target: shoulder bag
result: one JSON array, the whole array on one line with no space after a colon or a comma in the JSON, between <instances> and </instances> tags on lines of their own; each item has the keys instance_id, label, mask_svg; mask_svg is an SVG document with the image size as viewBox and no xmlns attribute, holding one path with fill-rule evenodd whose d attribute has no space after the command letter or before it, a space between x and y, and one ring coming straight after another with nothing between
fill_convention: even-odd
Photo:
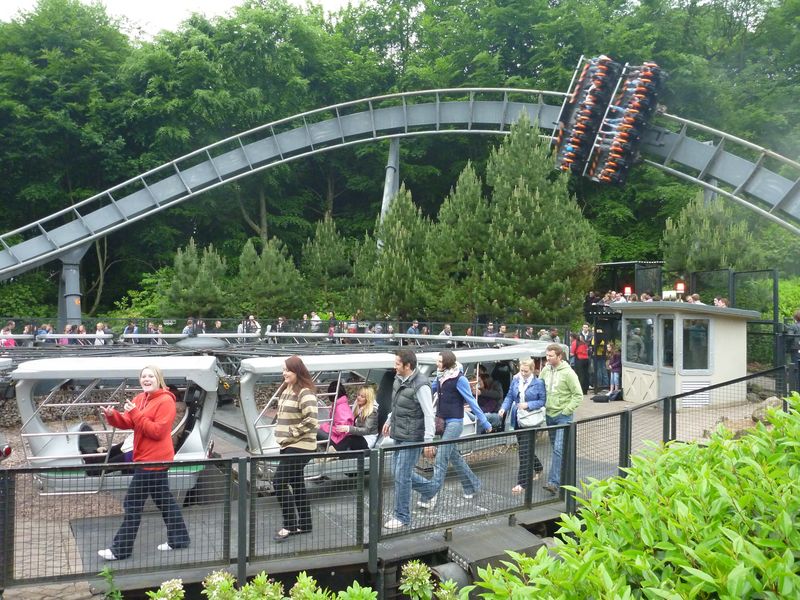
<instances>
[{"instance_id":1,"label":"shoulder bag","mask_svg":"<svg viewBox=\"0 0 800 600\"><path fill-rule=\"evenodd\" d=\"M517 412L517 423L522 428L532 428L541 426L545 421L545 413L546 409L544 405L540 409L529 410L524 408L518 407Z\"/></svg>"}]
</instances>

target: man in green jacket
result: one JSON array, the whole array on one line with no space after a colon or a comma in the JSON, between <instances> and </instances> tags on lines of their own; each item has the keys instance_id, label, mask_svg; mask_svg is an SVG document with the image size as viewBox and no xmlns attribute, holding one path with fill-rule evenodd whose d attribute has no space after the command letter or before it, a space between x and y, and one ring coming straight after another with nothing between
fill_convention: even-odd
<instances>
[{"instance_id":1,"label":"man in green jacket","mask_svg":"<svg viewBox=\"0 0 800 600\"><path fill-rule=\"evenodd\" d=\"M546 360L547 364L542 371L541 376L544 382L546 391L546 426L565 425L572 422L574 412L583 400L583 394L579 378L564 358L564 350L560 344L549 344L546 349ZM551 466L547 482L543 487L548 492L554 496L559 491L562 464L565 428L549 431L553 451Z\"/></svg>"}]
</instances>

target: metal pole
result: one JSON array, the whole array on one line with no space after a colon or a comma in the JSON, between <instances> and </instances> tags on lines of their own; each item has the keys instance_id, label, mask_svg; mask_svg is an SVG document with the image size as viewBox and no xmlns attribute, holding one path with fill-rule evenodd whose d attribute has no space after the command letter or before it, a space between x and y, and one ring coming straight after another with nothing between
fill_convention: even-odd
<instances>
[{"instance_id":1,"label":"metal pole","mask_svg":"<svg viewBox=\"0 0 800 600\"><path fill-rule=\"evenodd\" d=\"M567 485L575 487L577 478L577 464L576 466L577 454L576 450L577 442L577 425L573 420L565 430L566 467L563 480ZM576 499L575 492L567 490L566 493L566 512L572 514L576 511L577 504Z\"/></svg>"},{"instance_id":2,"label":"metal pole","mask_svg":"<svg viewBox=\"0 0 800 600\"><path fill-rule=\"evenodd\" d=\"M632 445L632 410L627 410L621 414L619 448L619 476L625 476L623 469L630 466L630 457Z\"/></svg>"},{"instance_id":3,"label":"metal pole","mask_svg":"<svg viewBox=\"0 0 800 600\"><path fill-rule=\"evenodd\" d=\"M368 570L373 577L377 577L379 573L378 568L378 543L381 531L381 518L383 513L381 503L381 484L383 473L383 450L373 448L370 452L369 477L369 502L370 508L368 550Z\"/></svg>"},{"instance_id":4,"label":"metal pole","mask_svg":"<svg viewBox=\"0 0 800 600\"><path fill-rule=\"evenodd\" d=\"M400 143L399 138L394 138L390 140L389 155L385 172L385 179L380 218L381 223L388 212L392 202L399 190L399 151Z\"/></svg>"},{"instance_id":5,"label":"metal pole","mask_svg":"<svg viewBox=\"0 0 800 600\"><path fill-rule=\"evenodd\" d=\"M246 584L247 578L248 536L248 504L250 499L249 492L249 475L248 471L249 461L247 457L238 457L238 491L237 515L238 519L237 528L237 580L240 587Z\"/></svg>"},{"instance_id":6,"label":"metal pole","mask_svg":"<svg viewBox=\"0 0 800 600\"><path fill-rule=\"evenodd\" d=\"M59 287L59 327L61 331L67 323L76 325L81 323L81 300L82 296L80 285L80 262L89 247L89 243L69 251L60 257L62 264L62 272Z\"/></svg>"}]
</instances>

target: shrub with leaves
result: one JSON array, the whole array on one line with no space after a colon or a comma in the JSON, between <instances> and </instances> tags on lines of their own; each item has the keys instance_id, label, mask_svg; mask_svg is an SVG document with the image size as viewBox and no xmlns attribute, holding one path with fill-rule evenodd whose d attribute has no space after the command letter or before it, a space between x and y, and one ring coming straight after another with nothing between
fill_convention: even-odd
<instances>
[{"instance_id":1,"label":"shrub with leaves","mask_svg":"<svg viewBox=\"0 0 800 600\"><path fill-rule=\"evenodd\" d=\"M793 393L788 414L777 410L769 415L770 428L759 423L749 434L736 441L724 427L717 430L707 444L673 444L634 458L626 477L592 482L584 489L579 514L564 517L560 531L561 537L552 553L543 548L533 557L510 553L512 560L505 567L482 570L476 586L483 599L518 598L524 589L540 598L787 598L800 596L800 447L800 395Z\"/></svg>"},{"instance_id":2,"label":"shrub with leaves","mask_svg":"<svg viewBox=\"0 0 800 600\"><path fill-rule=\"evenodd\" d=\"M242 587L237 589L236 580L230 573L223 571L214 571L204 579L202 594L209 600L377 600L377 593L367 587L362 587L358 582L354 582L348 587L337 594L319 587L316 580L305 572L300 572L288 596L284 595L284 586L280 583L270 579L263 571ZM184 600L184 591L181 579L165 581L158 590L147 592L147 596L153 600ZM109 585L113 588L113 573L106 569L102 574L109 581ZM453 600L455 596L437 597L441 600Z\"/></svg>"}]
</instances>

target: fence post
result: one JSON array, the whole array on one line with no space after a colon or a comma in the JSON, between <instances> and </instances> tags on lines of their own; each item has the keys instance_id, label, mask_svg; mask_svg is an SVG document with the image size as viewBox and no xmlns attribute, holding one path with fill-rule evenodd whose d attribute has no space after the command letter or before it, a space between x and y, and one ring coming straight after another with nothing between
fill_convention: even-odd
<instances>
[{"instance_id":1,"label":"fence post","mask_svg":"<svg viewBox=\"0 0 800 600\"><path fill-rule=\"evenodd\" d=\"M237 509L237 579L239 586L245 585L247 581L248 535L249 528L248 519L248 505L250 501L249 484L249 459L246 457L238 457L238 481L237 492L238 498Z\"/></svg>"},{"instance_id":2,"label":"fence post","mask_svg":"<svg viewBox=\"0 0 800 600\"><path fill-rule=\"evenodd\" d=\"M566 449L565 463L566 467L564 475L564 485L576 486L577 472L577 467L576 463L577 457L577 425L573 420L567 427L565 431L565 451ZM567 490L566 495L566 512L572 514L575 512L577 503L576 500L575 492Z\"/></svg>"},{"instance_id":3,"label":"fence post","mask_svg":"<svg viewBox=\"0 0 800 600\"><path fill-rule=\"evenodd\" d=\"M378 544L382 525L381 521L383 513L382 507L381 486L383 475L383 451L379 448L370 450L369 477L369 504L370 508L369 523L368 556L368 570L373 577L378 576Z\"/></svg>"},{"instance_id":4,"label":"fence post","mask_svg":"<svg viewBox=\"0 0 800 600\"><path fill-rule=\"evenodd\" d=\"M358 499L356 503L356 542L359 547L363 548L364 540L364 504L363 499L364 495L365 459L369 451L364 451L357 456L358 474Z\"/></svg>"},{"instance_id":5,"label":"fence post","mask_svg":"<svg viewBox=\"0 0 800 600\"><path fill-rule=\"evenodd\" d=\"M527 459L527 468L524 474L524 481L531 482L525 486L524 501L525 505L528 509L532 506L533 490L532 482L534 473L535 444L537 428L523 428L521 431L522 436L526 436L527 445L529 456ZM518 456L518 460L522 462L522 456ZM518 442L518 448L520 448L519 440Z\"/></svg>"},{"instance_id":6,"label":"fence post","mask_svg":"<svg viewBox=\"0 0 800 600\"><path fill-rule=\"evenodd\" d=\"M662 442L665 444L669 442L674 434L673 425L673 405L675 405L675 397L669 396L663 399L664 404L663 404L662 435Z\"/></svg>"},{"instance_id":7,"label":"fence post","mask_svg":"<svg viewBox=\"0 0 800 600\"><path fill-rule=\"evenodd\" d=\"M630 457L632 445L632 410L626 410L621 414L619 448L619 467L618 471L620 476L625 476L623 469L630 466Z\"/></svg>"},{"instance_id":8,"label":"fence post","mask_svg":"<svg viewBox=\"0 0 800 600\"><path fill-rule=\"evenodd\" d=\"M15 472L8 469L0 469L0 592L0 599L8 583L13 579L14 565L14 526L15 504Z\"/></svg>"}]
</instances>

